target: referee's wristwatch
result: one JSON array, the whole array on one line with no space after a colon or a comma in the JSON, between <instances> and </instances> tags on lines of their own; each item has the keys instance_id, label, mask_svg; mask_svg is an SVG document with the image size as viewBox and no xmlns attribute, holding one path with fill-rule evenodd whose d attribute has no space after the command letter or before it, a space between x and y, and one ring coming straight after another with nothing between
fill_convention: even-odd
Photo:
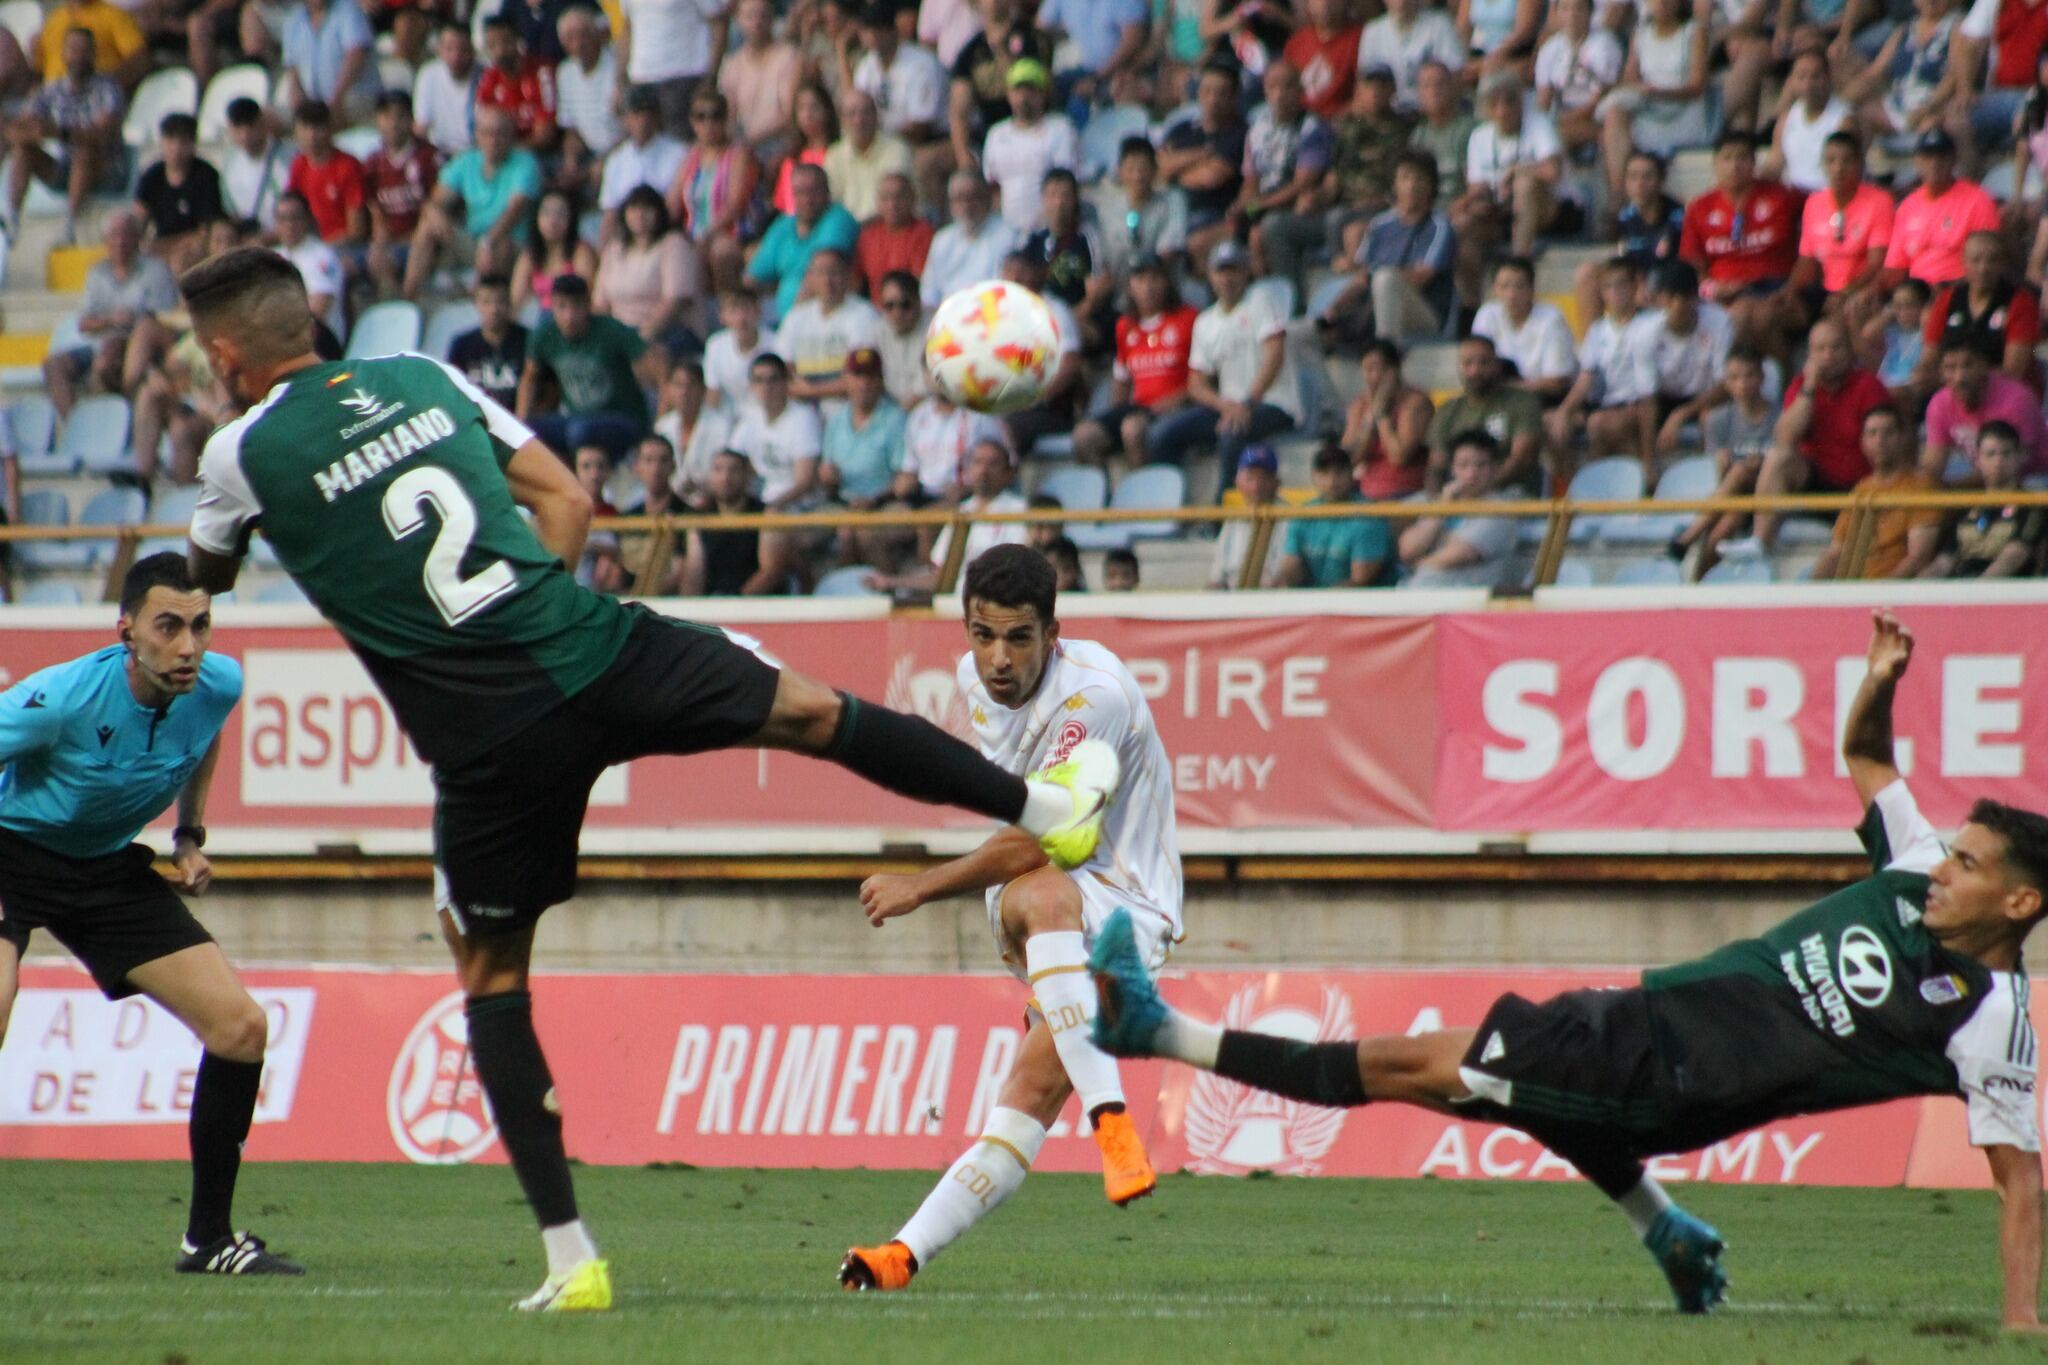
<instances>
[{"instance_id":1,"label":"referee's wristwatch","mask_svg":"<svg viewBox=\"0 0 2048 1365\"><path fill-rule=\"evenodd\" d=\"M174 829L173 836L174 845L180 841L188 842L194 847L203 849L207 838L206 828L202 825L179 825Z\"/></svg>"}]
</instances>

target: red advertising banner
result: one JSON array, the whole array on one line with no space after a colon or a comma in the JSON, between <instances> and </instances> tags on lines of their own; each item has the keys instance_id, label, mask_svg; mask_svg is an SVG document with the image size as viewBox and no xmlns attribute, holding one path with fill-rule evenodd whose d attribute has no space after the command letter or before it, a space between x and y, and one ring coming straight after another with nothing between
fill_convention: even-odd
<instances>
[{"instance_id":1,"label":"red advertising banner","mask_svg":"<svg viewBox=\"0 0 2048 1365\"><path fill-rule=\"evenodd\" d=\"M547 976L536 985L536 1021L554 1061L571 1154L594 1164L662 1161L776 1167L943 1169L978 1131L1021 1044L1022 987L1005 977L644 975ZM272 1018L270 1053L249 1158L445 1163L504 1160L470 1063L460 997L442 972L250 971L247 981ZM73 968L29 966L0 1059L0 1157L182 1159L198 1046L180 1025L147 1001L108 1002ZM1337 1112L1277 1099L1178 1065L1125 1064L1130 1109L1162 1170L1529 1180L1572 1178L1571 1168L1516 1131L1384 1105ZM1472 1025L1503 990L1541 998L1566 988L1624 983L1626 973L1542 972L1284 972L1177 975L1165 990L1183 1009L1227 1023L1311 1040ZM1961 1141L1961 1102L1938 1098L1789 1121L1654 1164L1664 1180L1853 1185L1984 1185L1984 1162ZM1044 1170L1095 1170L1098 1157L1072 1105L1039 1161Z\"/></svg>"},{"instance_id":2,"label":"red advertising banner","mask_svg":"<svg viewBox=\"0 0 2048 1365\"><path fill-rule=\"evenodd\" d=\"M1870 616L1868 607L1789 606L1671 611L1499 612L1438 617L1436 826L1447 831L1847 829L1860 817L1839 756L1838 737L1863 671ZM2038 605L1975 605L1902 610L1918 641L1914 665L1896 700L1899 761L1934 824L1951 828L1980 795L2038 807L2048 767L2048 709L2032 704L2027 685L2048 676L2048 611Z\"/></svg>"}]
</instances>

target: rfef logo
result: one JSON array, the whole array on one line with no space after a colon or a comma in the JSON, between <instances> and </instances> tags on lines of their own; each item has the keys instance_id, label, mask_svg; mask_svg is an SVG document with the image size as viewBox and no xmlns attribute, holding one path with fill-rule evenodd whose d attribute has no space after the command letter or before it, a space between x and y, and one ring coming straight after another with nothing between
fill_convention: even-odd
<instances>
[{"instance_id":1,"label":"rfef logo","mask_svg":"<svg viewBox=\"0 0 2048 1365\"><path fill-rule=\"evenodd\" d=\"M470 1057L463 993L457 990L441 998L424 1013L408 1035L394 1063L387 1091L387 1116L393 1140L408 1159L420 1164L460 1164L482 1155L497 1139L497 1129Z\"/></svg>"}]
</instances>

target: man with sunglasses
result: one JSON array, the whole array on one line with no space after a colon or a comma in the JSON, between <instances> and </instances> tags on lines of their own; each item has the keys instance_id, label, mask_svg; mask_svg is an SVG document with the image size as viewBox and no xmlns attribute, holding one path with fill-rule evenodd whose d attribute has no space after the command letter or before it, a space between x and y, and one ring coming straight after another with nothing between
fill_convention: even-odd
<instances>
[{"instance_id":1,"label":"man with sunglasses","mask_svg":"<svg viewBox=\"0 0 2048 1365\"><path fill-rule=\"evenodd\" d=\"M1866 319L1880 296L1874 292L1892 234L1895 204L1889 194L1864 179L1864 152L1855 133L1841 130L1825 138L1821 159L1827 184L1805 200L1799 243L1799 259L1791 278L1790 291L1800 297L1824 292L1826 312Z\"/></svg>"}]
</instances>

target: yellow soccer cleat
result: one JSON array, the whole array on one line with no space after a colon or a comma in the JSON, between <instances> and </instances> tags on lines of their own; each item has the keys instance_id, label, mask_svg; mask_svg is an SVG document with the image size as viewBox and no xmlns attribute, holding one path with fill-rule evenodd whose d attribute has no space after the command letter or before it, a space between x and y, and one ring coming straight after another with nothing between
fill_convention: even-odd
<instances>
[{"instance_id":1,"label":"yellow soccer cleat","mask_svg":"<svg viewBox=\"0 0 2048 1365\"><path fill-rule=\"evenodd\" d=\"M1156 1175L1142 1141L1129 1115L1123 1112L1100 1113L1093 1135L1102 1154L1105 1192L1110 1203L1124 1208L1135 1200L1152 1194L1156 1186Z\"/></svg>"},{"instance_id":2,"label":"yellow soccer cleat","mask_svg":"<svg viewBox=\"0 0 2048 1365\"><path fill-rule=\"evenodd\" d=\"M1067 759L1030 775L1028 782L1065 788L1073 796L1074 814L1039 837L1040 845L1055 866L1068 871L1085 863L1097 848L1105 815L1120 778L1120 764L1114 749L1102 741L1089 739L1077 744Z\"/></svg>"},{"instance_id":3,"label":"yellow soccer cleat","mask_svg":"<svg viewBox=\"0 0 2048 1365\"><path fill-rule=\"evenodd\" d=\"M609 1311L613 1305L613 1291L607 1260L596 1259L581 1262L570 1271L548 1277L538 1291L515 1304L516 1310L528 1312L592 1312Z\"/></svg>"}]
</instances>

